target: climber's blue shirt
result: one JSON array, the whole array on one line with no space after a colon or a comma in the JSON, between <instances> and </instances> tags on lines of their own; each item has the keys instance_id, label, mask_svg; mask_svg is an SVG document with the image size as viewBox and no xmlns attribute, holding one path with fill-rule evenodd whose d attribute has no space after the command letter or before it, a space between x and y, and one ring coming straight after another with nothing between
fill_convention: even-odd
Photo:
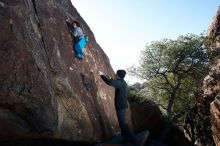
<instances>
[{"instance_id":1,"label":"climber's blue shirt","mask_svg":"<svg viewBox=\"0 0 220 146\"><path fill-rule=\"evenodd\" d=\"M101 77L105 83L111 86L115 87L115 106L116 110L118 110L128 108L127 98L128 94L128 89L127 84L123 79L119 79L115 80L111 79L108 78L103 75L101 75Z\"/></svg>"}]
</instances>

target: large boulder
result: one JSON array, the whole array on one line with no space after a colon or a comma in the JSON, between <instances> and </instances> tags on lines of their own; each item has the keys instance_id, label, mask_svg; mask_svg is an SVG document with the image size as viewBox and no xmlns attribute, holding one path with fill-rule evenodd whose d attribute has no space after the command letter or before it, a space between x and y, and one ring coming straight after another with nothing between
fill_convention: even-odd
<instances>
[{"instance_id":1,"label":"large boulder","mask_svg":"<svg viewBox=\"0 0 220 146\"><path fill-rule=\"evenodd\" d=\"M114 89L106 85L99 76L98 72L100 71L113 76L114 72L106 55L97 43L93 34L89 27L74 8L69 0L0 0L0 62L0 140L16 138L38 138L40 137L62 139L74 141L90 141L88 142L98 141L111 136L119 130L113 102ZM65 22L66 17L73 20L78 20L82 23L85 34L89 37L89 41L86 58L83 60L79 60L74 57L73 48L73 42Z\"/></svg>"},{"instance_id":2,"label":"large boulder","mask_svg":"<svg viewBox=\"0 0 220 146\"><path fill-rule=\"evenodd\" d=\"M200 146L211 146L213 145L220 146L220 122L219 118L220 114L220 62L220 6L208 31L207 36L206 42L205 44L208 49L207 51L209 56L209 60L210 70L208 75L204 79L203 85L203 89L201 94L197 100L192 110L188 114L186 118L185 125L185 132L187 136L192 142L194 144Z\"/></svg>"},{"instance_id":3,"label":"large boulder","mask_svg":"<svg viewBox=\"0 0 220 146\"><path fill-rule=\"evenodd\" d=\"M212 134L213 138L216 146L220 146L220 99L220 6L215 17L214 18L213 22L210 27L209 30L207 37L208 35L208 41L207 43L209 50L208 49L210 56L210 61L211 69L209 74L206 78L206 81L209 81L209 85L208 83L205 87L204 94L213 98L215 100L211 103L210 107L211 115L211 122L212 128L211 126Z\"/></svg>"},{"instance_id":4,"label":"large boulder","mask_svg":"<svg viewBox=\"0 0 220 146\"><path fill-rule=\"evenodd\" d=\"M152 101L144 99L142 102L141 97L133 96L135 95L130 95L129 99L130 103L132 119L133 124L135 132L139 132L148 129L150 132L148 143L151 146L151 142L160 145L164 144L170 146L189 146L190 144L187 138L185 137L183 132L177 127L167 120L165 116L162 113L157 104Z\"/></svg>"}]
</instances>

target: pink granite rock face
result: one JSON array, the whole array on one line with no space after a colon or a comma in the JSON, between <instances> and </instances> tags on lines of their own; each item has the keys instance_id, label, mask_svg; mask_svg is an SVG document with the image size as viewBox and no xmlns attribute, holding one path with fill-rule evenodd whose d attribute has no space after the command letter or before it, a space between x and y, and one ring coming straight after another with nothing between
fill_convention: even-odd
<instances>
[{"instance_id":1,"label":"pink granite rock face","mask_svg":"<svg viewBox=\"0 0 220 146\"><path fill-rule=\"evenodd\" d=\"M103 82L99 76L98 72L101 71L112 76L114 73L108 58L96 41L92 32L89 27L74 8L69 0L15 0L11 1L5 0L0 0L0 61L0 139L35 137L49 137L74 141L97 141L110 136L119 130L113 102L114 90ZM72 20L77 20L81 22L86 35L89 37L89 41L86 58L80 61L74 57L73 48L73 42L65 22L66 17Z\"/></svg>"}]
</instances>

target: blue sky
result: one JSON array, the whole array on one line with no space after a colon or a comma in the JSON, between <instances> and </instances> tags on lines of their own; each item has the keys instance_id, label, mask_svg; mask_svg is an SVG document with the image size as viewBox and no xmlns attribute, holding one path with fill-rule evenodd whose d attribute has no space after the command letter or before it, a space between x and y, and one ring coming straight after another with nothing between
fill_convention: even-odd
<instances>
[{"instance_id":1,"label":"blue sky","mask_svg":"<svg viewBox=\"0 0 220 146\"><path fill-rule=\"evenodd\" d=\"M141 50L145 48L146 44L148 44L152 41L158 41L164 38L172 39L176 39L179 35L183 35L189 33L199 34L207 30L220 5L220 0L71 0L74 6L90 27L94 34L97 42L105 52L109 58L114 71L118 69L125 69L133 65L138 65ZM127 78L128 82L129 81L134 79Z\"/></svg>"}]
</instances>

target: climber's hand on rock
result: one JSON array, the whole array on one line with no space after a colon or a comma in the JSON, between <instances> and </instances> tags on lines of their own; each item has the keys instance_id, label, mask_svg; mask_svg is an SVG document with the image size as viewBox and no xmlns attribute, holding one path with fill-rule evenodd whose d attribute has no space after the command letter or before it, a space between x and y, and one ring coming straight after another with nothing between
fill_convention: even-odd
<instances>
[{"instance_id":1,"label":"climber's hand on rock","mask_svg":"<svg viewBox=\"0 0 220 146\"><path fill-rule=\"evenodd\" d=\"M105 74L101 71L99 71L99 75L103 75Z\"/></svg>"}]
</instances>

